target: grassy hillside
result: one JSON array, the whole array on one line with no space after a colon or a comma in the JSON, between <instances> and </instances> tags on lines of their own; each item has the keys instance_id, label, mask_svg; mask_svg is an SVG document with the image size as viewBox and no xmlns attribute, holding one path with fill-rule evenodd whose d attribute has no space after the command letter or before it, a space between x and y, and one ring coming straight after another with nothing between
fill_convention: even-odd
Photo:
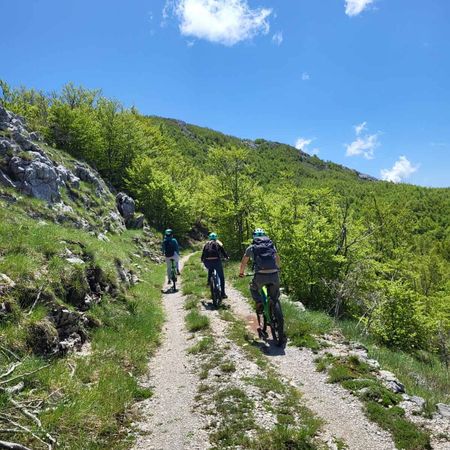
<instances>
[{"instance_id":1,"label":"grassy hillside","mask_svg":"<svg viewBox=\"0 0 450 450\"><path fill-rule=\"evenodd\" d=\"M164 269L155 262L159 238L150 230L125 230L113 214L117 214L114 197L109 191L99 196L94 183L80 182L79 188L61 189L64 208L22 194L11 188L0 187L0 428L3 439L22 443L34 449L40 449L57 440L59 447L73 449L128 448L128 425L132 418L129 408L134 401L149 396L151 392L138 386L138 376L144 372L148 355L156 346L163 317L159 299ZM72 169L76 161L65 153L40 144L55 162Z\"/></svg>"}]
</instances>

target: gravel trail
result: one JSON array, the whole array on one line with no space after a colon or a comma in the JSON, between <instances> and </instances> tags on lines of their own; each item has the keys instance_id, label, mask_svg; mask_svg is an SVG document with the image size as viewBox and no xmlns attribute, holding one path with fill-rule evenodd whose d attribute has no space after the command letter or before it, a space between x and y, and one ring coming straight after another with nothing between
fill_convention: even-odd
<instances>
[{"instance_id":1,"label":"gravel trail","mask_svg":"<svg viewBox=\"0 0 450 450\"><path fill-rule=\"evenodd\" d=\"M284 351L270 346L265 352L267 356L282 375L289 379L299 388L308 407L326 422L323 427L322 439L331 444L335 438L344 441L349 450L392 450L396 448L389 433L383 430L376 424L368 420L364 414L362 402L339 385L327 383L327 375L316 371L314 360L316 356L308 349L301 349L287 345ZM240 292L230 286L227 291L229 297L228 301L234 313L246 320L255 313ZM250 324L248 328L253 329L255 324Z\"/></svg>"},{"instance_id":2,"label":"gravel trail","mask_svg":"<svg viewBox=\"0 0 450 450\"><path fill-rule=\"evenodd\" d=\"M201 450L209 448L208 437L204 429L204 420L193 409L195 403L194 398L197 392L198 378L194 371L193 362L188 356L186 351L190 344L187 340L190 336L185 327L184 319L186 312L184 308L184 297L179 286L179 292L172 294L164 294L162 299L166 316L166 321L162 338L163 343L149 363L147 377L142 383L153 390L155 395L139 404L142 420L137 426L139 433L134 450L165 450L184 449ZM181 268L190 256L182 258L180 262Z\"/></svg>"}]
</instances>

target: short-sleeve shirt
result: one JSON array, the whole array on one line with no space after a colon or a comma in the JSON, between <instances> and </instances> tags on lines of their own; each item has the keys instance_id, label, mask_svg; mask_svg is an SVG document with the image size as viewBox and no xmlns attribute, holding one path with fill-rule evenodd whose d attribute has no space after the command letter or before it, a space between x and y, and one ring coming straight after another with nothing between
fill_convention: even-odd
<instances>
[{"instance_id":1,"label":"short-sleeve shirt","mask_svg":"<svg viewBox=\"0 0 450 450\"><path fill-rule=\"evenodd\" d=\"M245 256L249 258L254 262L254 247L252 243L245 251ZM261 273L274 273L279 271L277 270L267 269L263 269L256 272ZM274 245L275 252L277 252L276 248Z\"/></svg>"}]
</instances>

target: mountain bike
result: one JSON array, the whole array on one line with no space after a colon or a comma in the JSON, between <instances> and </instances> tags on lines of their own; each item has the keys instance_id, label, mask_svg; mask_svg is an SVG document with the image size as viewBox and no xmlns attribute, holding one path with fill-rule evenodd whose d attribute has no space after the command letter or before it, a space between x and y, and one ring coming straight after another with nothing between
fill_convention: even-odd
<instances>
[{"instance_id":1,"label":"mountain bike","mask_svg":"<svg viewBox=\"0 0 450 450\"><path fill-rule=\"evenodd\" d=\"M269 326L274 341L277 346L281 346L285 344L286 338L284 331L284 319L280 301L278 300L274 302L269 295L268 292L267 286L262 286L260 293L263 300L263 312L259 314L257 313L258 322L259 326L258 331L260 338L266 341L268 338L267 327Z\"/></svg>"},{"instance_id":2,"label":"mountain bike","mask_svg":"<svg viewBox=\"0 0 450 450\"><path fill-rule=\"evenodd\" d=\"M216 308L219 308L221 304L222 300L221 289L221 284L220 279L215 269L213 269L211 275L209 279L209 284L211 292L211 298L213 302L213 306Z\"/></svg>"}]
</instances>

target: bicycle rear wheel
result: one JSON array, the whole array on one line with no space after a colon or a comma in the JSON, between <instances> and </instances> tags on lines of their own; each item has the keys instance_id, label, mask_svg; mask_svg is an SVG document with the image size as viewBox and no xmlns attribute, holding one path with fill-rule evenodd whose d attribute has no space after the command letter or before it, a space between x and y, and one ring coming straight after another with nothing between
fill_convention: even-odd
<instances>
[{"instance_id":1,"label":"bicycle rear wheel","mask_svg":"<svg viewBox=\"0 0 450 450\"><path fill-rule=\"evenodd\" d=\"M275 302L271 301L270 306L270 312L271 324L270 325L272 336L276 344L276 345L280 346L284 344L286 339L285 340L284 327L284 319L282 311L280 301Z\"/></svg>"},{"instance_id":2,"label":"bicycle rear wheel","mask_svg":"<svg viewBox=\"0 0 450 450\"><path fill-rule=\"evenodd\" d=\"M211 290L211 295L214 307L217 308L219 307L221 302L221 298L220 281L216 273L214 273L211 278L211 284L210 282Z\"/></svg>"}]
</instances>

